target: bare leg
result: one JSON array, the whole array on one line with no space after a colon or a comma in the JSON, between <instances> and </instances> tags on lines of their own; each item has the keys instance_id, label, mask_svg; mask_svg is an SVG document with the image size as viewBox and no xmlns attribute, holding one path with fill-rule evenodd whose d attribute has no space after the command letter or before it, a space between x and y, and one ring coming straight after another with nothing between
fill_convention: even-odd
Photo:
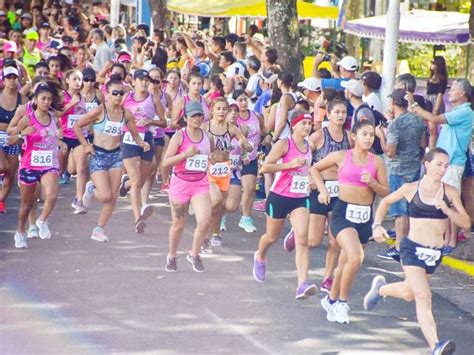
<instances>
[{"instance_id":1,"label":"bare leg","mask_svg":"<svg viewBox=\"0 0 474 355\"><path fill-rule=\"evenodd\" d=\"M185 226L188 212L189 203L182 204L175 202L170 199L171 212L172 222L169 232L169 251L168 253L170 257L177 257L177 250L184 231Z\"/></svg>"},{"instance_id":2,"label":"bare leg","mask_svg":"<svg viewBox=\"0 0 474 355\"><path fill-rule=\"evenodd\" d=\"M309 259L308 236L309 214L309 210L306 208L299 208L290 212L290 220L295 236L295 247L296 251L295 256L295 260L298 277L298 285L307 280L309 265Z\"/></svg>"},{"instance_id":3,"label":"bare leg","mask_svg":"<svg viewBox=\"0 0 474 355\"><path fill-rule=\"evenodd\" d=\"M245 217L250 217L251 213L251 209L255 198L256 176L248 174L250 175L245 175L241 178L243 190L242 199L242 215Z\"/></svg>"},{"instance_id":4,"label":"bare leg","mask_svg":"<svg viewBox=\"0 0 474 355\"><path fill-rule=\"evenodd\" d=\"M26 233L26 222L28 218L29 213L33 206L33 202L35 198L35 185L28 185L20 184L21 201L21 205L18 212L18 223L17 228L20 233Z\"/></svg>"},{"instance_id":5,"label":"bare leg","mask_svg":"<svg viewBox=\"0 0 474 355\"><path fill-rule=\"evenodd\" d=\"M86 155L82 146L79 146L74 149L72 154L76 163L77 176L76 181L76 197L78 201L82 201L82 197L85 191L85 186L87 182L88 178L88 159Z\"/></svg>"},{"instance_id":6,"label":"bare leg","mask_svg":"<svg viewBox=\"0 0 474 355\"><path fill-rule=\"evenodd\" d=\"M58 194L59 188L58 181L58 177L56 173L46 173L41 179L42 190L44 191L45 195L45 199L43 209L39 217L40 221L46 221L53 210L55 205Z\"/></svg>"},{"instance_id":7,"label":"bare leg","mask_svg":"<svg viewBox=\"0 0 474 355\"><path fill-rule=\"evenodd\" d=\"M191 200L191 204L195 213L196 223L197 223L196 228L194 232L192 248L191 253L192 256L198 256L200 251L202 243L206 236L209 235L211 222L211 210L207 207L211 204L210 193L206 193L193 196Z\"/></svg>"}]
</instances>

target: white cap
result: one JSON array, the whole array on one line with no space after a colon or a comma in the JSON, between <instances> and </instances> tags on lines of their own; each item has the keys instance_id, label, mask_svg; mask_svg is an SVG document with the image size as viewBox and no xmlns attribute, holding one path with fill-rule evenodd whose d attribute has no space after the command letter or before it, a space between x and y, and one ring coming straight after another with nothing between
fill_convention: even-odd
<instances>
[{"instance_id":1,"label":"white cap","mask_svg":"<svg viewBox=\"0 0 474 355\"><path fill-rule=\"evenodd\" d=\"M351 71L357 71L359 67L357 60L357 59L351 56L345 56L339 62L335 63L346 70Z\"/></svg>"},{"instance_id":2,"label":"white cap","mask_svg":"<svg viewBox=\"0 0 474 355\"><path fill-rule=\"evenodd\" d=\"M19 73L17 69L17 68L10 66L3 68L3 77L5 77L12 74L17 76L18 77L19 77Z\"/></svg>"},{"instance_id":3,"label":"white cap","mask_svg":"<svg viewBox=\"0 0 474 355\"><path fill-rule=\"evenodd\" d=\"M309 78L308 78L301 82L297 84L297 86L308 90L318 92L322 90L322 87L321 80L317 78L313 77Z\"/></svg>"},{"instance_id":4,"label":"white cap","mask_svg":"<svg viewBox=\"0 0 474 355\"><path fill-rule=\"evenodd\" d=\"M252 38L255 41L257 41L263 44L265 41L264 35L260 33L255 33Z\"/></svg>"},{"instance_id":5,"label":"white cap","mask_svg":"<svg viewBox=\"0 0 474 355\"><path fill-rule=\"evenodd\" d=\"M341 82L341 86L346 89L351 93L356 96L361 98L364 94L364 88L362 83L360 80L352 79L350 80Z\"/></svg>"}]
</instances>

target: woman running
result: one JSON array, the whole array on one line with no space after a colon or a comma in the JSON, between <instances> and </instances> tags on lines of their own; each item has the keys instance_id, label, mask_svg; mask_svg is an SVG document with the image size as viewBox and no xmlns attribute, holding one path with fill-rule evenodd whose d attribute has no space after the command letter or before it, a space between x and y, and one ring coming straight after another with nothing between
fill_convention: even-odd
<instances>
[{"instance_id":1,"label":"woman running","mask_svg":"<svg viewBox=\"0 0 474 355\"><path fill-rule=\"evenodd\" d=\"M145 179L150 175L151 165L154 155L154 147L153 135L149 128L156 125L158 121L153 119L157 115L164 118L164 111L159 97L155 97L147 91L150 83L150 79L148 71L140 69L134 72L134 85L135 91L128 93L123 102L123 107L131 112L136 122L136 126L141 139L149 144L150 148L146 150L142 147L137 145L127 126L124 127L124 133L122 139L121 149L123 158L123 163L128 174L122 177L120 189L120 196L124 197L130 189L130 196L135 222L135 232L139 234L144 233L146 225L145 221L153 212L153 206L142 204L141 192Z\"/></svg>"},{"instance_id":2,"label":"woman running","mask_svg":"<svg viewBox=\"0 0 474 355\"><path fill-rule=\"evenodd\" d=\"M82 200L85 207L89 208L94 196L103 204L97 225L92 232L91 239L102 242L108 241L108 237L104 234L104 229L114 210L119 191L123 165L120 144L123 126L126 125L135 143L145 151L150 149L149 144L143 141L138 134L134 119L130 111L123 109L121 103L125 92L121 80L110 80L106 85L108 93L108 100L82 117L77 123L74 128L79 139L86 153L91 155L89 165L89 171L92 181L88 181ZM84 127L93 124L94 141L91 145L80 133Z\"/></svg>"},{"instance_id":3,"label":"woman running","mask_svg":"<svg viewBox=\"0 0 474 355\"><path fill-rule=\"evenodd\" d=\"M232 162L230 159L230 152L232 149L232 140L236 139L241 149L251 151L252 147L243 135L240 129L226 121L227 112L229 107L226 99L221 97L215 99L211 112L211 120L207 123L203 125L205 130L212 136L215 144L215 150L210 157L210 164L208 173L210 185L210 192L212 204L212 218L211 229L212 237L210 241L212 246L222 246L223 240L220 231L220 224L224 211L225 201L230 184L232 169ZM207 250L209 244L209 239L205 238L204 245Z\"/></svg>"},{"instance_id":4,"label":"woman running","mask_svg":"<svg viewBox=\"0 0 474 355\"><path fill-rule=\"evenodd\" d=\"M194 232L192 248L186 258L192 265L195 272L203 272L204 268L199 254L203 240L209 234L211 219L211 201L209 191L209 182L207 174L209 155L213 149L213 141L204 130L200 128L204 118L204 111L200 103L195 101L189 101L185 107L185 113L186 127L176 132L171 139L169 146L165 154L164 165L173 168L173 174L170 181L169 198L171 209L172 222L169 234L169 249L165 269L168 273L177 271L177 251L186 223L189 205L191 203L196 219L197 224Z\"/></svg>"},{"instance_id":5,"label":"woman running","mask_svg":"<svg viewBox=\"0 0 474 355\"><path fill-rule=\"evenodd\" d=\"M237 119L237 124L241 127L246 127L248 134L247 138L253 147L252 151L248 153L248 163L243 165L241 173L241 179L243 191L242 196L242 216L239 222L239 227L243 229L248 233L256 232L256 228L251 217L251 211L255 196L255 189L258 172L258 158L257 153L261 140L261 136L265 134L265 130L263 118L252 111L248 110L248 98L244 90L239 89L234 91L233 98L236 101L239 108L239 115Z\"/></svg>"},{"instance_id":6,"label":"woman running","mask_svg":"<svg viewBox=\"0 0 474 355\"><path fill-rule=\"evenodd\" d=\"M64 108L61 114L61 123L63 134L63 141L67 146L67 150L60 154L60 174L64 173L67 167L68 159L71 150L76 167L77 178L76 179L76 194L71 206L74 208L74 214L83 214L87 213L87 209L82 205L82 197L84 193L88 176L87 165L87 156L77 137L73 127L77 122L86 112L86 103L85 99L80 92L82 85L82 74L78 69L74 69L67 72L65 78L67 89L63 92L64 98ZM88 134L87 129L84 129L81 134L86 137Z\"/></svg>"},{"instance_id":7,"label":"woman running","mask_svg":"<svg viewBox=\"0 0 474 355\"><path fill-rule=\"evenodd\" d=\"M84 84L81 93L85 99L86 103L86 111L89 112L96 108L105 101L104 95L102 93L96 86L97 82L97 76L95 71L91 68L86 68L82 71L83 77L83 82Z\"/></svg>"},{"instance_id":8,"label":"woman running","mask_svg":"<svg viewBox=\"0 0 474 355\"><path fill-rule=\"evenodd\" d=\"M58 161L59 147L63 150L67 149L66 145L59 139L62 135L61 127L50 112L53 100L59 102L58 92L52 87L45 83L40 83L36 88L34 94L35 103L25 116L21 119L18 125L18 130L24 134L24 151L20 162L19 177L21 204L18 214L18 228L15 234L15 248L27 248L26 222L36 197L35 193L37 182L41 183L44 197L44 207L36 222L40 239L50 239L51 235L48 222L48 218L54 207L58 193L59 159Z\"/></svg>"},{"instance_id":9,"label":"woman running","mask_svg":"<svg viewBox=\"0 0 474 355\"><path fill-rule=\"evenodd\" d=\"M385 197L389 192L386 171L382 159L369 151L374 141L375 129L369 121L360 121L353 126L351 136L355 143L354 148L346 151L331 152L327 157L314 164L310 171L319 192L318 201L323 204L330 205L331 195L326 186L321 173L333 167L338 167L339 197L332 211L330 228L341 250L330 294L320 302L327 313L327 319L332 322L349 323L349 307L348 303L350 291L358 270L364 260L364 249L371 235L372 205L374 198L374 193Z\"/></svg>"},{"instance_id":10,"label":"woman running","mask_svg":"<svg viewBox=\"0 0 474 355\"><path fill-rule=\"evenodd\" d=\"M10 193L18 166L18 157L20 153L20 144L9 144L7 129L19 105L23 104L27 100L18 92L18 83L19 71L14 67L4 67L2 74L4 82L4 87L0 94L0 174L3 174L3 182L0 194L0 213L6 213L5 201Z\"/></svg>"},{"instance_id":11,"label":"woman running","mask_svg":"<svg viewBox=\"0 0 474 355\"><path fill-rule=\"evenodd\" d=\"M410 302L415 301L417 318L424 336L434 355L442 354L446 355L454 353L455 345L451 340L439 341L435 322L432 311L432 296L430 286L430 279L435 270L442 260L442 253L444 236L450 220L462 228L468 229L470 225L470 219L463 206L457 190L449 185L442 183L442 179L448 166L449 160L448 152L440 148L435 148L428 153L424 160L425 174L422 179L416 182L404 184L401 188L382 199L376 212L372 228L374 237L377 242L383 242L387 233L382 224L384 218L390 205L404 198L409 201L408 210L409 222L409 229L408 236L401 241L400 254L401 262L405 275L405 281L387 284L385 278L379 275L374 278L370 290L364 298L364 309L371 311L382 297L394 297Z\"/></svg>"},{"instance_id":12,"label":"woman running","mask_svg":"<svg viewBox=\"0 0 474 355\"><path fill-rule=\"evenodd\" d=\"M274 182L267 199L266 214L266 232L260 239L257 250L254 255L254 261L253 274L256 281L265 282L266 266L266 254L271 245L277 242L288 215L295 235L296 243L296 254L295 259L298 277L295 299L304 299L315 294L317 289L314 284L310 284L307 280L309 264L308 232L309 218L309 169L311 165L311 148L306 139L312 128L312 115L303 111L298 111L291 118L292 133L290 137L280 140L273 146L262 167L262 172L269 173L276 173Z\"/></svg>"}]
</instances>

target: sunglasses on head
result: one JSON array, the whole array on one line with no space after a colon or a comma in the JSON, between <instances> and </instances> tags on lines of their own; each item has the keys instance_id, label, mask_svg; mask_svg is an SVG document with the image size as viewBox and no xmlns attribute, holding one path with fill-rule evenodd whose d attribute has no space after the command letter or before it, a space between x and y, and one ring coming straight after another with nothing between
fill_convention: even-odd
<instances>
[{"instance_id":1,"label":"sunglasses on head","mask_svg":"<svg viewBox=\"0 0 474 355\"><path fill-rule=\"evenodd\" d=\"M97 79L90 77L86 77L88 78L83 78L83 81L86 82L95 82L96 80Z\"/></svg>"},{"instance_id":2,"label":"sunglasses on head","mask_svg":"<svg viewBox=\"0 0 474 355\"><path fill-rule=\"evenodd\" d=\"M110 93L111 95L116 96L122 96L126 93L125 92L124 90L112 90Z\"/></svg>"}]
</instances>

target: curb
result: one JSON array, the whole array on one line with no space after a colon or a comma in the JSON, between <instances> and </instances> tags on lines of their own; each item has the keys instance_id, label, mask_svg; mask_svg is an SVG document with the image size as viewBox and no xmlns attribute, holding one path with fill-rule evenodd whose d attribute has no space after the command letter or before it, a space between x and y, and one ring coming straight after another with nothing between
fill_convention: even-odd
<instances>
[{"instance_id":1,"label":"curb","mask_svg":"<svg viewBox=\"0 0 474 355\"><path fill-rule=\"evenodd\" d=\"M456 271L459 271L469 276L474 277L474 263L462 260L449 256L444 256L442 260L442 265L446 266ZM395 245L395 240L387 240L385 243L392 246Z\"/></svg>"}]
</instances>

